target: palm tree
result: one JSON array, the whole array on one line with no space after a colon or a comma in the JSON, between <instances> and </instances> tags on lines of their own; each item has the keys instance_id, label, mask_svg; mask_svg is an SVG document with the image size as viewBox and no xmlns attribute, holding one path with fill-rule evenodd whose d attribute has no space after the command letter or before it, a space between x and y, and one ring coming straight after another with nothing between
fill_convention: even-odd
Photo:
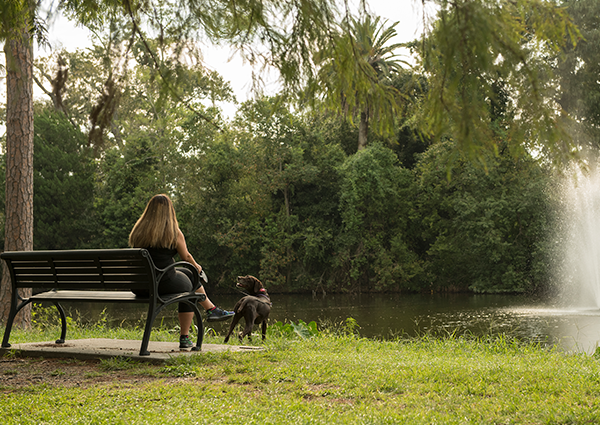
<instances>
[{"instance_id":1,"label":"palm tree","mask_svg":"<svg viewBox=\"0 0 600 425\"><path fill-rule=\"evenodd\" d=\"M342 112L346 117L352 120L359 119L359 129L358 150L364 149L367 143L369 129L375 122L377 132L383 134L392 132L394 120L399 111L401 96L392 83L395 74L399 73L406 61L401 60L394 52L403 45L398 43L388 44L397 35L395 28L397 22L387 28L387 21L377 17L366 16L360 20L352 18L344 22L340 27L340 33L330 47L319 52L316 61L320 66L318 77L309 84L309 90L317 99L321 93L326 106Z\"/></svg>"},{"instance_id":2,"label":"palm tree","mask_svg":"<svg viewBox=\"0 0 600 425\"><path fill-rule=\"evenodd\" d=\"M399 60L394 52L401 44L385 45L396 35L395 24L390 27L384 28L385 21L380 24L380 18L376 17L373 21L369 15L362 21L353 20L352 33L347 35L353 44L354 52L359 69L367 75L372 83L362 98L360 113L358 151L366 147L370 120L376 113L380 113L377 109L384 105L391 106L390 113L398 111L396 102L399 94L392 84L393 75L401 70L401 63L406 63ZM377 104L383 100L383 105Z\"/></svg>"}]
</instances>

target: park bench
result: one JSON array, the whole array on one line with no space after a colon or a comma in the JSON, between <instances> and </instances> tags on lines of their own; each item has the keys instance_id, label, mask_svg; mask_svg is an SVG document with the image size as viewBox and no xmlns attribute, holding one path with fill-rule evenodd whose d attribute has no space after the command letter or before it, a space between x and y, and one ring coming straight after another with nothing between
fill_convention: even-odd
<instances>
[{"instance_id":1,"label":"park bench","mask_svg":"<svg viewBox=\"0 0 600 425\"><path fill-rule=\"evenodd\" d=\"M177 262L164 269L156 268L147 250L135 248L125 249L31 251L3 252L0 257L5 260L12 284L11 306L2 343L3 348L10 348L9 340L11 329L16 315L23 307L33 302L51 302L56 306L61 318L62 329L60 339L56 340L57 345L65 342L67 328L65 311L59 302L137 303L148 304L148 312L140 352L141 356L149 355L148 346L153 323L160 312L169 305L181 302L187 303L193 307L198 327L198 341L193 350L200 350L204 333L202 319L197 303L205 300L207 296L195 292L202 284L197 270L192 264L185 262ZM184 267L190 269L193 275L193 291L186 293L159 295L158 290L159 283L166 272L175 267ZM31 288L36 291L44 291L23 299L17 290L22 288ZM147 291L148 296L135 295L132 290Z\"/></svg>"}]
</instances>

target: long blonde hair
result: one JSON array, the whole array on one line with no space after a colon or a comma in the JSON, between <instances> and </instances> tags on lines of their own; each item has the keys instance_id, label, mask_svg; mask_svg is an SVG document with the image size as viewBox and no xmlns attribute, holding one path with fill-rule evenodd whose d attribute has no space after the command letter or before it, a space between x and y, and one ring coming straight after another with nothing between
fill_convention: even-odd
<instances>
[{"instance_id":1,"label":"long blonde hair","mask_svg":"<svg viewBox=\"0 0 600 425\"><path fill-rule=\"evenodd\" d=\"M172 202L168 196L164 194L157 194L148 203L143 213L134 226L129 236L129 246L140 248L175 248L177 244L178 229L179 229L174 207Z\"/></svg>"}]
</instances>

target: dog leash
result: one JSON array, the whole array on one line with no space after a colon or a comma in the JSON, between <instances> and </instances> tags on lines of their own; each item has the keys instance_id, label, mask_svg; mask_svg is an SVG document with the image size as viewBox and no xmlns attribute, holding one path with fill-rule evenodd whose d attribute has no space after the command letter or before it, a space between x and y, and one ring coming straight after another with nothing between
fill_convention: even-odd
<instances>
[{"instance_id":1,"label":"dog leash","mask_svg":"<svg viewBox=\"0 0 600 425\"><path fill-rule=\"evenodd\" d=\"M246 292L241 290L236 286L234 286L234 289L238 292L246 296L247 296L251 295L247 293Z\"/></svg>"}]
</instances>

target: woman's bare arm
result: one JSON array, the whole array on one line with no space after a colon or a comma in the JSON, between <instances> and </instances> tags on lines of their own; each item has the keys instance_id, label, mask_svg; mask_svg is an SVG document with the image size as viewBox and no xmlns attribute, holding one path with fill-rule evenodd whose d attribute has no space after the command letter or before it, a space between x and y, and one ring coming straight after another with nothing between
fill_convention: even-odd
<instances>
[{"instance_id":1,"label":"woman's bare arm","mask_svg":"<svg viewBox=\"0 0 600 425\"><path fill-rule=\"evenodd\" d=\"M186 261L190 263L198 269L198 273L202 271L202 267L198 264L188 250L187 247L184 235L180 229L178 229L177 247L177 251L182 261Z\"/></svg>"}]
</instances>

